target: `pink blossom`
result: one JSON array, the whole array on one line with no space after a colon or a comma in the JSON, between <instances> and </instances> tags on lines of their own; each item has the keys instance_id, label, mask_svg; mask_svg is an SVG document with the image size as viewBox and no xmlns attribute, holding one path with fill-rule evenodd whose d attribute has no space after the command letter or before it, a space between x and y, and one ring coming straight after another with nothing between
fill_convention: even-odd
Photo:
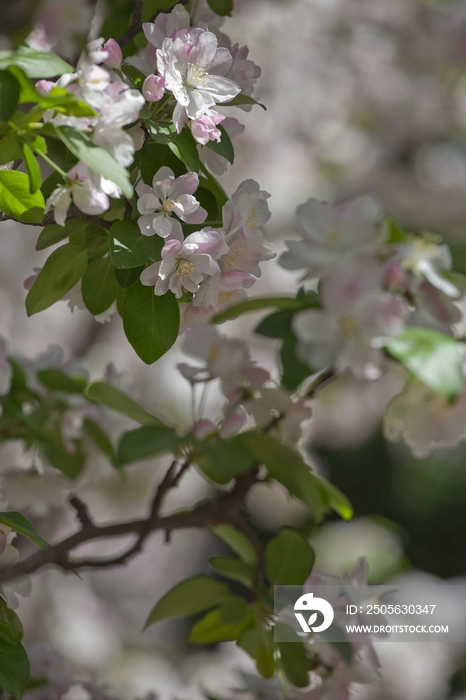
<instances>
[{"instance_id":1,"label":"pink blossom","mask_svg":"<svg viewBox=\"0 0 466 700\"><path fill-rule=\"evenodd\" d=\"M331 365L339 371L349 367L354 375L366 379L378 379L382 373L383 356L380 349L385 338L401 332L410 309L405 301L387 292L382 291L379 286L383 271L374 259L366 256L349 262L344 261L324 277L321 290L322 310L314 309L297 314L293 322L293 327L299 339L298 352L300 358L316 371Z\"/></svg>"},{"instance_id":2,"label":"pink blossom","mask_svg":"<svg viewBox=\"0 0 466 700\"><path fill-rule=\"evenodd\" d=\"M204 145L213 140L220 141L222 136L221 132L217 127L221 122L225 120L225 116L220 114L213 109L209 109L191 122L191 129L193 136L198 143Z\"/></svg>"},{"instance_id":3,"label":"pink blossom","mask_svg":"<svg viewBox=\"0 0 466 700\"><path fill-rule=\"evenodd\" d=\"M44 95L44 96L49 94L52 89L52 88L56 87L54 82L47 80L43 80L36 81L35 87L39 94Z\"/></svg>"},{"instance_id":4,"label":"pink blossom","mask_svg":"<svg viewBox=\"0 0 466 700\"><path fill-rule=\"evenodd\" d=\"M162 12L156 17L154 23L147 22L142 25L145 36L149 43L154 47L158 49L162 48L163 43L166 38L174 39L182 30L189 30L190 26L190 16L186 9L181 4L177 4L170 13Z\"/></svg>"},{"instance_id":5,"label":"pink blossom","mask_svg":"<svg viewBox=\"0 0 466 700\"><path fill-rule=\"evenodd\" d=\"M163 77L152 74L145 79L143 85L142 92L144 97L147 101L152 102L159 101L163 96L165 89L165 82Z\"/></svg>"},{"instance_id":6,"label":"pink blossom","mask_svg":"<svg viewBox=\"0 0 466 700\"><path fill-rule=\"evenodd\" d=\"M201 283L205 278L218 272L219 268L215 259L224 252L226 246L220 234L212 230L204 229L190 235L182 242L176 239L168 240L162 250L162 260L148 267L141 275L141 282L147 286L155 286L154 291L155 295L163 295L170 289L178 298L182 296L184 290L194 293L198 290Z\"/></svg>"},{"instance_id":7,"label":"pink blossom","mask_svg":"<svg viewBox=\"0 0 466 700\"><path fill-rule=\"evenodd\" d=\"M104 51L109 55L103 60L106 66L112 69L120 69L123 58L122 52L120 47L114 39L110 38L105 43L103 47Z\"/></svg>"},{"instance_id":8,"label":"pink blossom","mask_svg":"<svg viewBox=\"0 0 466 700\"><path fill-rule=\"evenodd\" d=\"M183 240L181 224L172 216L176 214L183 222L195 224L201 223L206 219L207 213L205 209L200 206L198 201L193 195L199 184L199 179L196 173L190 172L177 178L169 167L163 166L154 176L151 187L141 182L136 188L139 197L137 205L139 212L142 216L138 219L139 228L144 235L152 235L157 234L164 238L173 237Z\"/></svg>"},{"instance_id":9,"label":"pink blossom","mask_svg":"<svg viewBox=\"0 0 466 700\"><path fill-rule=\"evenodd\" d=\"M236 339L225 338L220 335L215 327L206 324L188 330L185 335L185 340L183 348L186 353L199 359L204 363L200 366L189 365L185 362L176 365L184 377L193 383L209 381L217 378L221 380L223 390L230 403L235 402L242 396L243 389L258 390L271 379L269 373L264 369L257 366L250 356L249 351L245 343Z\"/></svg>"},{"instance_id":10,"label":"pink blossom","mask_svg":"<svg viewBox=\"0 0 466 700\"><path fill-rule=\"evenodd\" d=\"M240 88L232 81L224 77L232 62L232 56L226 48L218 48L217 38L213 33L200 28L180 31L175 39L165 38L161 49L157 50L158 73L165 79L166 89L171 91L177 101L174 116L175 124L185 111L189 119L194 119L216 104L229 101L240 92Z\"/></svg>"},{"instance_id":11,"label":"pink blossom","mask_svg":"<svg viewBox=\"0 0 466 700\"><path fill-rule=\"evenodd\" d=\"M318 276L330 269L341 260L343 255L374 249L380 242L380 235L375 225L379 218L380 212L378 203L370 197L361 197L345 203L333 205L313 199L310 199L296 210L303 237L302 241L286 240L289 250L282 255L279 262L286 269L306 269L308 278Z\"/></svg>"},{"instance_id":12,"label":"pink blossom","mask_svg":"<svg viewBox=\"0 0 466 700\"><path fill-rule=\"evenodd\" d=\"M410 379L403 391L392 399L386 410L384 421L384 435L388 440L396 442L402 440L408 444L415 457L424 459L434 448L443 447L452 448L466 439L466 390L452 403L447 401L440 395L416 379Z\"/></svg>"},{"instance_id":13,"label":"pink blossom","mask_svg":"<svg viewBox=\"0 0 466 700\"><path fill-rule=\"evenodd\" d=\"M41 52L47 53L51 51L53 47L55 42L51 41L45 30L45 28L41 25L36 25L34 28L25 40L25 43L31 48Z\"/></svg>"}]
</instances>

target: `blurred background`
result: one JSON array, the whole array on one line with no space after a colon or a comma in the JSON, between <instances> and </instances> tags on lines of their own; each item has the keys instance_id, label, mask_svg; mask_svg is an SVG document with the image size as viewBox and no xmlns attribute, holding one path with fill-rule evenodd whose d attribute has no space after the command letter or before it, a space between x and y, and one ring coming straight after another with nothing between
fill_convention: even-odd
<instances>
[{"instance_id":1,"label":"blurred background","mask_svg":"<svg viewBox=\"0 0 466 700\"><path fill-rule=\"evenodd\" d=\"M388 0L235 0L235 14L223 28L234 41L250 46L250 56L263 70L256 93L268 111L257 108L238 117L246 126L234 165L221 180L230 194L244 178L253 178L271 194L269 235L280 251L296 231L294 208L310 196L336 201L366 192L379 198L385 210L414 232L427 228L443 235L453 249L455 269L466 272L466 1ZM403 446L386 443L379 428L385 404L402 387L402 378L391 373L370 387L346 376L321 393L317 402L307 447L318 468L349 496L357 516L350 524L329 520L320 529L307 525L319 570L336 574L351 570L358 556L368 557L372 583L393 580L466 582L466 447L435 452L426 460L415 460ZM139 631L154 601L179 579L208 569L207 558L222 551L219 544L203 532L174 533L170 546L154 535L143 553L125 569L85 574L82 580L50 570L35 576L32 596L20 602L28 643L46 642L63 655L83 678L96 672L125 700L152 689L160 700L197 700L206 688L212 696L231 697L243 681L237 671L252 672L247 655L228 643L209 650L187 645L185 622L163 623L141 635ZM0 334L8 339L12 352L29 356L44 352L51 343L61 344L68 358L80 358L93 377L102 376L106 365L112 361L140 402L181 424L189 424L190 389L174 368L182 355L181 346L151 367L144 366L127 344L118 319L100 326L85 311L71 311L64 301L28 320L25 313L23 281L47 256L34 250L38 229L4 222L1 226L0 287ZM384 679L354 692L354 697L375 700L456 700L466 699L466 649L461 644L378 644ZM150 494L166 464L163 460L129 468L124 481L96 457L76 489L99 522L144 513ZM57 52L72 58L90 27L95 4L85 0L5 1L0 12L5 33L0 42L1 49L27 34L35 20L54 27L58 38ZM277 526L307 521L305 511L275 486L260 485L251 493L249 508L264 537ZM47 517L31 512L43 534L55 541L75 525L58 497L48 507ZM254 294L294 292L298 276L267 263ZM205 484L192 473L166 507L172 509L205 497ZM258 361L273 369L276 349L272 341L255 337L253 351ZM246 337L260 321L259 315L225 325L225 332ZM1 473L25 463L17 448L0 450ZM110 3L116 17L130 7L126 0ZM113 551L123 544L114 542L111 550L95 544L88 552ZM214 416L219 400L213 394L207 410Z\"/></svg>"}]
</instances>

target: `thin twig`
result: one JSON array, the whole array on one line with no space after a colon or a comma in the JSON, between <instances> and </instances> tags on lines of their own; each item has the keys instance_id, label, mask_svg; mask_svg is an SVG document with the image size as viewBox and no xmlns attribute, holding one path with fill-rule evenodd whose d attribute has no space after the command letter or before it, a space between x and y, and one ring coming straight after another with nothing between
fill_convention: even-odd
<instances>
[{"instance_id":1,"label":"thin twig","mask_svg":"<svg viewBox=\"0 0 466 700\"><path fill-rule=\"evenodd\" d=\"M142 0L131 0L132 8L132 23L124 33L116 40L120 47L124 46L137 36L136 35L142 31L142 20L143 4Z\"/></svg>"}]
</instances>

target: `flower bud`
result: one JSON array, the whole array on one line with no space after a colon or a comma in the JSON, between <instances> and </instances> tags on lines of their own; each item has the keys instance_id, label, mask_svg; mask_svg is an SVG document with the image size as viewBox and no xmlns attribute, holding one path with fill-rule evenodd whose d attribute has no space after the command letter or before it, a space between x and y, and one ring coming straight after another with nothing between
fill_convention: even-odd
<instances>
[{"instance_id":1,"label":"flower bud","mask_svg":"<svg viewBox=\"0 0 466 700\"><path fill-rule=\"evenodd\" d=\"M147 77L144 82L142 91L144 98L148 101L153 102L157 101L161 99L164 93L165 89L165 81L163 77L154 75L152 74Z\"/></svg>"},{"instance_id":2,"label":"flower bud","mask_svg":"<svg viewBox=\"0 0 466 700\"><path fill-rule=\"evenodd\" d=\"M111 38L103 45L104 50L108 53L108 57L104 60L104 64L108 67L112 69L118 69L120 68L123 57L121 49L117 42Z\"/></svg>"}]
</instances>

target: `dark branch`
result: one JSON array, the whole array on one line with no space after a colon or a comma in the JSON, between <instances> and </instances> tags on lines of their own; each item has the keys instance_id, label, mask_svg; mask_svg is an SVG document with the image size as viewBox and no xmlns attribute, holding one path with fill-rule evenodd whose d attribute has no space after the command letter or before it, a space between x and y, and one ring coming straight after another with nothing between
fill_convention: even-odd
<instances>
[{"instance_id":1,"label":"dark branch","mask_svg":"<svg viewBox=\"0 0 466 700\"><path fill-rule=\"evenodd\" d=\"M125 32L121 35L117 41L120 47L124 46L132 40L142 29L142 18L143 4L142 0L131 0L132 8L132 23Z\"/></svg>"},{"instance_id":2,"label":"dark branch","mask_svg":"<svg viewBox=\"0 0 466 700\"><path fill-rule=\"evenodd\" d=\"M55 565L66 571L88 568L107 568L122 564L141 550L145 541L152 532L164 530L168 538L170 531L189 528L206 528L223 523L227 523L238 526L240 511L249 490L257 480L257 468L237 478L235 485L230 492L223 493L215 499L201 502L193 510L180 512L160 518L159 509L165 495L179 481L180 473L175 474L176 464L174 461L156 491L149 517L132 521L100 526L93 523L86 512L84 516L80 502L72 505L78 510L82 526L81 530L48 549L42 550L1 572L0 579L2 583L37 571L46 565ZM71 560L70 553L78 546L96 540L123 536L130 534L138 535L136 541L128 550L112 558ZM184 472L188 465L183 465L180 471Z\"/></svg>"}]
</instances>

